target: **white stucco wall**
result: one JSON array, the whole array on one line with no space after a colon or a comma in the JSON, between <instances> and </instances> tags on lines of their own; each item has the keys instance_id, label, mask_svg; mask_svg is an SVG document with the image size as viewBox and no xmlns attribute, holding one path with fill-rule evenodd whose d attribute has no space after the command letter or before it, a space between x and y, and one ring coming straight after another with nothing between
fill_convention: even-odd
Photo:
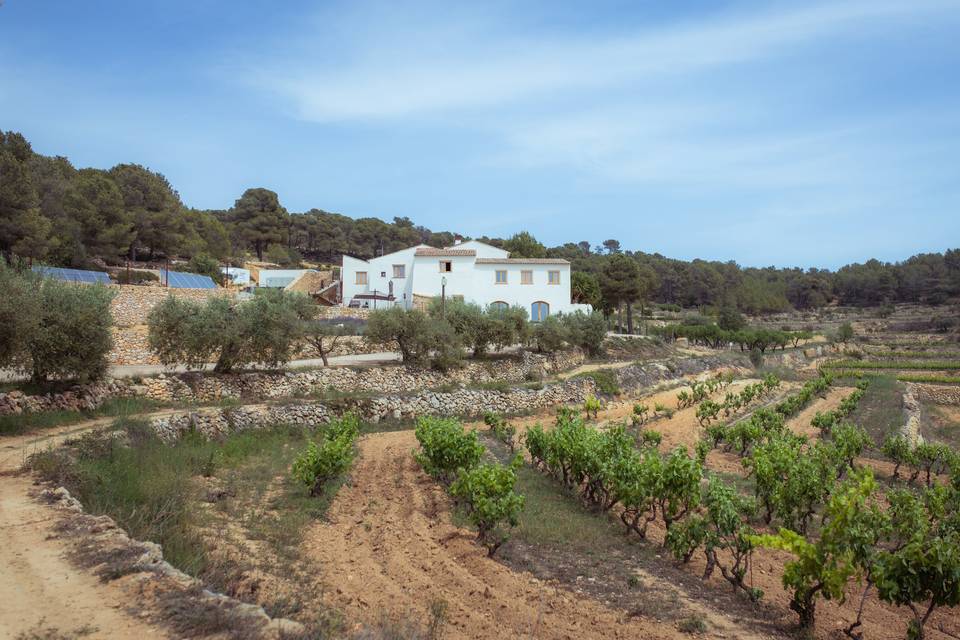
<instances>
[{"instance_id":1,"label":"white stucco wall","mask_svg":"<svg viewBox=\"0 0 960 640\"><path fill-rule=\"evenodd\" d=\"M507 302L511 306L520 305L529 313L533 302L541 301L549 304L550 315L572 312L570 297L570 264L532 264L510 263L508 264L475 264L475 281L474 288L477 298L476 302L484 306L497 301ZM548 271L560 271L560 283L555 285L548 284ZM507 284L496 284L496 274L497 270L507 270ZM521 271L532 271L532 284L521 284Z\"/></svg>"},{"instance_id":2,"label":"white stucco wall","mask_svg":"<svg viewBox=\"0 0 960 640\"><path fill-rule=\"evenodd\" d=\"M417 249L427 247L427 245L420 245L364 261L347 255L343 256L342 271L343 293L343 301L348 304L354 295L361 293L371 293L375 290L379 293L388 294L391 280L394 287L393 292L399 303L408 306L412 299L413 263L414 254ZM403 264L405 268L405 278L393 278L393 265ZM356 275L358 271L364 271L368 274L366 286L356 284Z\"/></svg>"},{"instance_id":3,"label":"white stucco wall","mask_svg":"<svg viewBox=\"0 0 960 640\"><path fill-rule=\"evenodd\" d=\"M550 314L569 313L583 306L570 303L570 265L514 262L486 264L476 262L477 258L505 258L508 252L476 241L468 241L451 248L459 250L471 250L484 255L476 256L415 256L416 250L425 246L414 247L366 261L344 255L342 272L344 304L348 304L356 294L376 291L386 294L392 280L397 303L408 308L412 306L414 294L429 297L440 296L443 277L447 279L446 292L447 297L462 296L465 300L485 307L494 302L505 302L510 305L520 305L530 314L533 302L547 302ZM394 264L405 264L406 277L401 279L392 277ZM357 271L367 271L367 286L355 284ZM507 270L507 284L495 284L497 270ZM532 272L533 284L521 284L521 273L524 269ZM548 284L549 271L560 271L560 284ZM440 261L452 262L452 271L440 272Z\"/></svg>"}]
</instances>

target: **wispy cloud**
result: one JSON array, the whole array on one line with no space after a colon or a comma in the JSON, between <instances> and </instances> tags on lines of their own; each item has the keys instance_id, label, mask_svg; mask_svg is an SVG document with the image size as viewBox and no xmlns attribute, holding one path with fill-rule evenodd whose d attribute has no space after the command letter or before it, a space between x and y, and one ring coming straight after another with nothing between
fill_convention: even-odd
<instances>
[{"instance_id":1,"label":"wispy cloud","mask_svg":"<svg viewBox=\"0 0 960 640\"><path fill-rule=\"evenodd\" d=\"M905 20L957 9L960 4L951 0L859 1L808 5L804 8L737 15L707 22L663 28L639 28L629 33L619 29L584 37L574 34L553 35L516 33L508 24L490 26L490 16L457 16L452 23L436 17L425 22L405 23L401 18L389 28L372 29L351 21L323 27L309 22L280 55L261 57L242 65L242 76L259 90L270 92L288 102L298 117L319 122L384 119L489 109L536 97L630 86L751 61L844 32L903 26ZM483 28L469 28L474 18Z\"/></svg>"}]
</instances>

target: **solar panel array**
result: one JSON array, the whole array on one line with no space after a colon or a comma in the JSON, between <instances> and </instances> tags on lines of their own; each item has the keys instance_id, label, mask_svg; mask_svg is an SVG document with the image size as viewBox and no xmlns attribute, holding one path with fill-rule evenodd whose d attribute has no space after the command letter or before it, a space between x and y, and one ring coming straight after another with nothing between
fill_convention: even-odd
<instances>
[{"instance_id":1,"label":"solar panel array","mask_svg":"<svg viewBox=\"0 0 960 640\"><path fill-rule=\"evenodd\" d=\"M110 284L111 281L108 274L103 272L54 267L36 266L32 269L43 276L68 281L92 284L99 283L106 284Z\"/></svg>"},{"instance_id":2,"label":"solar panel array","mask_svg":"<svg viewBox=\"0 0 960 640\"><path fill-rule=\"evenodd\" d=\"M205 289L211 289L217 287L216 283L208 276L191 273L160 270L160 284L174 288Z\"/></svg>"}]
</instances>

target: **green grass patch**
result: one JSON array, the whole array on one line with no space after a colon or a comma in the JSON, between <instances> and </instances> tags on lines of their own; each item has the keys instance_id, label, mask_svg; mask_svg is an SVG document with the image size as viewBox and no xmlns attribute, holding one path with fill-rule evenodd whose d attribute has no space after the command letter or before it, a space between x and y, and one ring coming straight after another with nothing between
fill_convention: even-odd
<instances>
[{"instance_id":1,"label":"green grass patch","mask_svg":"<svg viewBox=\"0 0 960 640\"><path fill-rule=\"evenodd\" d=\"M900 351L894 351L874 354L879 357L906 358L906 359L913 358L960 358L960 351L950 350L940 350L922 351L918 350Z\"/></svg>"},{"instance_id":2,"label":"green grass patch","mask_svg":"<svg viewBox=\"0 0 960 640\"><path fill-rule=\"evenodd\" d=\"M864 428L871 436L876 444L882 443L887 436L898 432L904 421L902 406L903 385L892 376L871 376L871 381L860 400L857 407L848 417L848 421Z\"/></svg>"},{"instance_id":3,"label":"green grass patch","mask_svg":"<svg viewBox=\"0 0 960 640\"><path fill-rule=\"evenodd\" d=\"M143 421L122 418L110 431L87 434L63 448L40 453L31 458L30 465L44 479L67 487L90 514L110 516L135 539L153 541L163 545L165 558L175 566L192 575L203 575L207 568L207 551L199 531L205 523L196 504L201 498L196 478L216 476L223 479L230 495L248 499L252 491L262 498L276 478L282 478L281 487L271 494L281 508L282 517L271 519L260 517L247 520L280 548L286 548L307 522L321 514L330 500L309 499L307 490L289 479L289 463L311 434L304 428L284 427L233 434L220 441L211 441L195 433L188 433L173 445L164 444Z\"/></svg>"},{"instance_id":4,"label":"green grass patch","mask_svg":"<svg viewBox=\"0 0 960 640\"><path fill-rule=\"evenodd\" d=\"M858 379L867 378L874 379L879 377L890 378L902 382L908 382L938 384L960 384L960 376L944 375L932 375L901 373L892 374L881 370L868 371L856 370L846 370L841 369L831 371L836 379Z\"/></svg>"},{"instance_id":5,"label":"green grass patch","mask_svg":"<svg viewBox=\"0 0 960 640\"><path fill-rule=\"evenodd\" d=\"M584 372L576 375L575 378L589 378L593 379L596 385L598 393L606 395L619 395L621 392L615 371L612 369L598 369L596 370Z\"/></svg>"},{"instance_id":6,"label":"green grass patch","mask_svg":"<svg viewBox=\"0 0 960 640\"><path fill-rule=\"evenodd\" d=\"M930 440L947 444L955 450L960 451L960 409L955 407L938 405L925 401L923 408L925 416L924 423L925 436Z\"/></svg>"},{"instance_id":7,"label":"green grass patch","mask_svg":"<svg viewBox=\"0 0 960 640\"><path fill-rule=\"evenodd\" d=\"M585 509L576 496L566 494L554 479L538 472L525 464L518 472L516 491L525 496L525 507L520 517L520 523L511 535L531 544L559 546L587 554L598 554L615 546L622 546L623 528L607 517L599 517Z\"/></svg>"}]
</instances>

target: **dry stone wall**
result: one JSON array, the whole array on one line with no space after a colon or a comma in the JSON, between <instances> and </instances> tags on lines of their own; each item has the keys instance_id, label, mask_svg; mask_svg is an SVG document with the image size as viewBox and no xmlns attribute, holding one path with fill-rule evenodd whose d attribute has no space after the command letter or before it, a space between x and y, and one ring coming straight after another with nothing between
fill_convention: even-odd
<instances>
[{"instance_id":1,"label":"dry stone wall","mask_svg":"<svg viewBox=\"0 0 960 640\"><path fill-rule=\"evenodd\" d=\"M160 364L148 347L146 322L150 311L169 295L184 299L201 302L211 297L222 296L234 297L235 293L227 289L178 289L155 286L130 285L126 286L110 285L117 293L111 304L111 312L114 324L112 332L114 346L108 357L109 362L116 365L139 364Z\"/></svg>"},{"instance_id":2,"label":"dry stone wall","mask_svg":"<svg viewBox=\"0 0 960 640\"><path fill-rule=\"evenodd\" d=\"M185 374L148 378L134 386L133 393L159 401L184 401L207 402L226 398L249 399L271 399L303 396L326 392L354 393L401 394L453 385L496 383L516 383L539 379L575 367L583 361L583 355L576 351L547 355L524 352L520 358L501 359L483 362L471 361L463 367L445 372L407 367L402 365L364 368L335 367L305 371L244 373L226 376L220 375Z\"/></svg>"},{"instance_id":3,"label":"dry stone wall","mask_svg":"<svg viewBox=\"0 0 960 640\"><path fill-rule=\"evenodd\" d=\"M316 425L328 422L334 417L350 412L356 412L363 420L376 423L384 419L407 419L423 415L477 417L488 411L506 414L524 413L556 405L582 403L587 395L595 393L595 382L588 378L580 378L546 386L540 389L513 388L504 391L461 389L450 392L421 392L414 395L398 395L373 398L356 398L344 401L269 405L258 405L200 410L158 417L151 420L151 426L165 442L174 442L186 432L195 431L209 438L217 438L230 433L263 428L278 424Z\"/></svg>"},{"instance_id":4,"label":"dry stone wall","mask_svg":"<svg viewBox=\"0 0 960 640\"><path fill-rule=\"evenodd\" d=\"M232 297L236 295L232 290L220 288L212 289L180 289L157 286L148 286L132 285L124 286L110 285L117 293L111 304L111 311L115 326L120 327L128 327L146 324L148 314L159 303L171 295L178 298L201 302L211 297L218 297L223 296Z\"/></svg>"},{"instance_id":5,"label":"dry stone wall","mask_svg":"<svg viewBox=\"0 0 960 640\"><path fill-rule=\"evenodd\" d=\"M352 369L339 367L302 371L241 373L228 375L194 373L161 375L140 379L117 379L95 384L77 386L64 392L39 395L28 395L18 391L0 393L0 415L53 410L89 411L98 408L107 398L128 396L148 398L160 402L214 402L226 398L251 400L299 397L331 392L348 393L358 392L383 395L404 394L447 386L492 383L518 383L541 378L573 368L583 362L584 357L578 350L548 355L524 352L521 356L487 361L470 361L464 367L443 373L427 369L417 369L401 365Z\"/></svg>"},{"instance_id":6,"label":"dry stone wall","mask_svg":"<svg viewBox=\"0 0 960 640\"><path fill-rule=\"evenodd\" d=\"M941 405L945 405L960 406L960 386L942 385L938 385L922 383L908 383L907 386L912 388L913 395L919 400L930 402Z\"/></svg>"}]
</instances>

